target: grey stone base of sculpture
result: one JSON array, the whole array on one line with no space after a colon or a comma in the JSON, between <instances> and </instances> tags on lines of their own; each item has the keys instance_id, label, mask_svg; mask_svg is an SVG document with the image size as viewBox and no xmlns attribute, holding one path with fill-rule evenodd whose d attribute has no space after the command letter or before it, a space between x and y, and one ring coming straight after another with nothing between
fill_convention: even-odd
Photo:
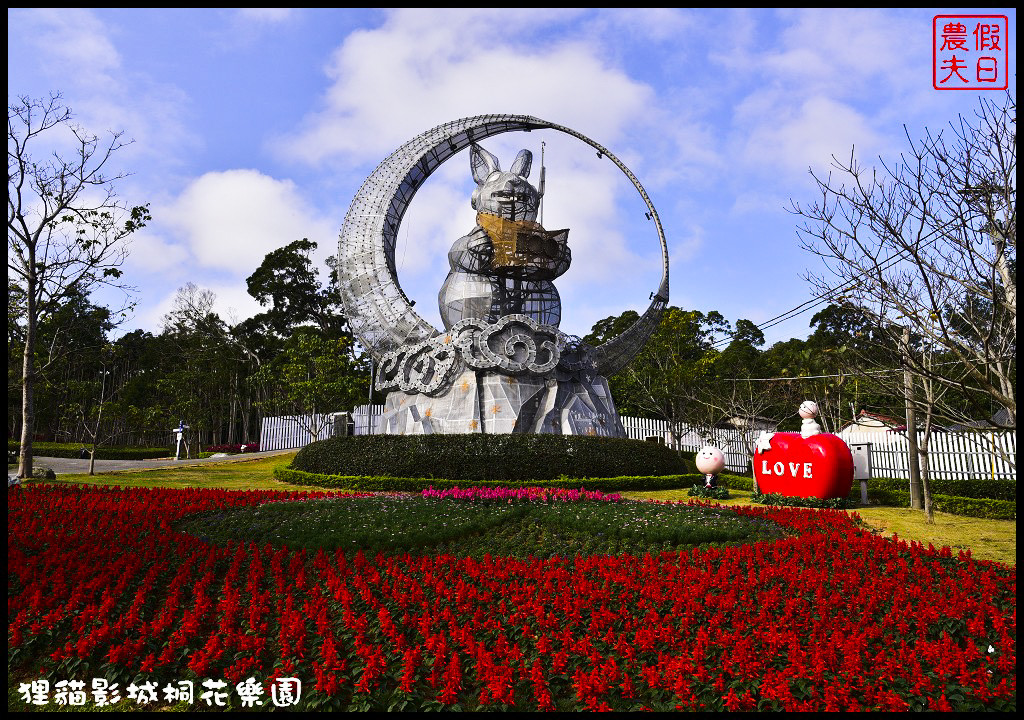
<instances>
[{"instance_id":1,"label":"grey stone base of sculpture","mask_svg":"<svg viewBox=\"0 0 1024 720\"><path fill-rule=\"evenodd\" d=\"M599 376L589 381L506 375L491 372L466 369L456 378L449 389L438 397L398 391L389 394L376 428L378 434L542 433L618 437L626 437L605 378Z\"/></svg>"}]
</instances>

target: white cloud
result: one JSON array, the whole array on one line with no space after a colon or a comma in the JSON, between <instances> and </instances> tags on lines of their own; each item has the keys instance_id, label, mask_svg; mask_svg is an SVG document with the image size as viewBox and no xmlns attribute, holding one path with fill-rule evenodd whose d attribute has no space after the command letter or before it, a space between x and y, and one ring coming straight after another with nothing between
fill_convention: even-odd
<instances>
[{"instance_id":1,"label":"white cloud","mask_svg":"<svg viewBox=\"0 0 1024 720\"><path fill-rule=\"evenodd\" d=\"M930 27L911 22L892 12L873 9L806 9L780 12L782 18L793 21L781 33L781 51L766 53L763 66L766 74L772 77L781 72L791 79L806 82L817 79L837 93L861 92L866 89L887 90L913 76L905 72L893 72L897 68L908 68L920 64L927 68L928 53L919 51L925 45L908 40L930 40ZM808 92L819 92L821 87L811 87Z\"/></svg>"},{"instance_id":2,"label":"white cloud","mask_svg":"<svg viewBox=\"0 0 1024 720\"><path fill-rule=\"evenodd\" d=\"M598 36L613 34L621 38L627 37L636 42L672 42L678 45L678 40L688 32L699 31L701 22L690 12L674 8L608 8L599 10L593 18L584 25L585 31Z\"/></svg>"},{"instance_id":3,"label":"white cloud","mask_svg":"<svg viewBox=\"0 0 1024 720\"><path fill-rule=\"evenodd\" d=\"M177 165L184 154L196 146L198 139L184 126L188 100L184 92L174 84L159 82L133 68L126 68L113 39L115 32L90 11L81 9L35 9L12 11L12 18L40 59L40 68L53 87L63 88L63 102L73 111L75 121L92 134L107 138L108 132L124 132L123 141L134 141L119 152L114 160L125 166L136 166L152 159L164 164Z\"/></svg>"},{"instance_id":4,"label":"white cloud","mask_svg":"<svg viewBox=\"0 0 1024 720\"><path fill-rule=\"evenodd\" d=\"M121 57L109 38L107 29L102 22L87 10L70 8L45 8L11 11L14 19L28 35L39 50L39 58L44 69L55 76L63 76L75 85L84 85L93 90L108 88L116 85L115 74L121 67Z\"/></svg>"},{"instance_id":5,"label":"white cloud","mask_svg":"<svg viewBox=\"0 0 1024 720\"><path fill-rule=\"evenodd\" d=\"M690 223L684 235L674 237L669 246L669 255L672 261L679 264L688 262L697 257L698 253L704 246L705 236L703 228L695 223Z\"/></svg>"},{"instance_id":6,"label":"white cloud","mask_svg":"<svg viewBox=\"0 0 1024 720\"><path fill-rule=\"evenodd\" d=\"M145 274L154 273L173 273L190 261L191 255L186 247L168 239L159 233L145 229L131 237L128 256L125 265L135 271Z\"/></svg>"},{"instance_id":7,"label":"white cloud","mask_svg":"<svg viewBox=\"0 0 1024 720\"><path fill-rule=\"evenodd\" d=\"M226 270L238 277L245 277L257 267L268 252L304 237L319 243L318 257L332 254L337 231L334 220L322 218L304 199L292 181L274 179L252 169L207 173L190 183L176 199L154 212L154 216L162 218L169 233L186 246L200 267Z\"/></svg>"},{"instance_id":8,"label":"white cloud","mask_svg":"<svg viewBox=\"0 0 1024 720\"><path fill-rule=\"evenodd\" d=\"M914 22L916 15L870 9L798 9L756 14L742 13L737 16L737 30L730 53L711 53L712 60L728 67L736 88L747 87L734 104L729 146L737 164L755 170L759 181L767 174L774 175L776 188L800 181L808 168L826 169L833 155L845 157L855 145L859 157L866 160L894 151L892 130L894 118L904 122L917 105L909 99L919 92L913 81L915 72L927 80L929 55L908 39L930 34L930 26ZM735 206L752 205L741 197ZM737 187L737 194L748 194L752 191Z\"/></svg>"},{"instance_id":9,"label":"white cloud","mask_svg":"<svg viewBox=\"0 0 1024 720\"><path fill-rule=\"evenodd\" d=\"M758 120L750 129L742 149L742 156L748 161L795 172L806 171L810 166L819 170L828 166L833 155L842 158L849 155L851 147L856 146L862 155L865 148L876 148L882 143L865 116L850 106L824 96L815 96L807 99L795 107L783 106L773 99L768 107L757 108L758 118L769 112L774 118L769 122Z\"/></svg>"},{"instance_id":10,"label":"white cloud","mask_svg":"<svg viewBox=\"0 0 1024 720\"><path fill-rule=\"evenodd\" d=\"M642 118L656 99L651 88L606 65L593 46L571 39L527 49L514 44L519 30L543 25L536 12L442 11L401 10L393 12L381 28L351 33L335 53L327 70L331 82L321 110L308 118L302 131L280 141L277 150L288 157L313 164L338 156L363 161L376 161L413 136L456 118L489 113L517 113L533 115L575 128L608 144L620 136L625 125ZM560 12L545 13L559 18Z\"/></svg>"}]
</instances>

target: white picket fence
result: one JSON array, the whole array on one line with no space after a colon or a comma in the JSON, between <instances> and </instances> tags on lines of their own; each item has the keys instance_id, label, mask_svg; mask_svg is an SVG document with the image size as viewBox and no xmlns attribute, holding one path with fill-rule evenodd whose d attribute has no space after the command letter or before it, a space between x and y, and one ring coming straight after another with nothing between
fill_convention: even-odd
<instances>
[{"instance_id":1,"label":"white picket fence","mask_svg":"<svg viewBox=\"0 0 1024 720\"><path fill-rule=\"evenodd\" d=\"M747 472L750 458L750 453L759 431L749 431L689 426L684 423L674 438L667 421L623 416L620 419L627 434L632 439L647 440L655 437L665 444L677 450L695 453L706 445L713 445L722 450L726 461L726 469L735 472Z\"/></svg>"},{"instance_id":2,"label":"white picket fence","mask_svg":"<svg viewBox=\"0 0 1024 720\"><path fill-rule=\"evenodd\" d=\"M310 416L288 416L266 417L261 420L260 443L259 449L263 451L300 448L316 440L326 439L332 436L333 428L333 423L330 415L314 415ZM315 437L309 428L318 428L319 430Z\"/></svg>"},{"instance_id":3,"label":"white picket fence","mask_svg":"<svg viewBox=\"0 0 1024 720\"><path fill-rule=\"evenodd\" d=\"M1015 431L979 431L954 433L936 432L930 436L928 458L930 479L995 479L1016 480L1015 458L1016 440ZM879 432L868 433L847 432L839 434L848 444L871 443L872 476L909 479L908 439L901 433Z\"/></svg>"}]
</instances>

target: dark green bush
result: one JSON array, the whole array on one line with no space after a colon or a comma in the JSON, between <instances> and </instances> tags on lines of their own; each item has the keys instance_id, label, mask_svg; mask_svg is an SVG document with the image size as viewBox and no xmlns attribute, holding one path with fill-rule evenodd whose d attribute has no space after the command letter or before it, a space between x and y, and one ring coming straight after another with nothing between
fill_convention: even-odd
<instances>
[{"instance_id":1,"label":"dark green bush","mask_svg":"<svg viewBox=\"0 0 1024 720\"><path fill-rule=\"evenodd\" d=\"M1016 483L1008 480L985 479L975 480L954 480L937 479L929 481L934 510L952 514L989 519L1016 519ZM906 507L910 505L909 483L906 479L876 478L868 482L869 499L872 503L887 506Z\"/></svg>"},{"instance_id":2,"label":"dark green bush","mask_svg":"<svg viewBox=\"0 0 1024 720\"><path fill-rule=\"evenodd\" d=\"M692 486L688 492L688 497L694 497L712 499L727 499L731 496L729 492L725 487L720 485L716 487L707 487L703 484L697 483Z\"/></svg>"},{"instance_id":3,"label":"dark green bush","mask_svg":"<svg viewBox=\"0 0 1024 720\"><path fill-rule=\"evenodd\" d=\"M106 460L138 460L167 457L173 453L167 448L111 447L98 447L95 458ZM33 442L33 457L80 458L83 445L78 443ZM20 442L9 440L8 452L17 455L20 451Z\"/></svg>"},{"instance_id":4,"label":"dark green bush","mask_svg":"<svg viewBox=\"0 0 1024 720\"><path fill-rule=\"evenodd\" d=\"M386 476L402 478L440 478L462 482L550 480L561 477L667 476L694 473L694 468L674 451L660 444L628 439L519 433L513 434L414 435L380 435L333 438L309 444L299 452L292 463L294 469L313 473L350 476Z\"/></svg>"},{"instance_id":5,"label":"dark green bush","mask_svg":"<svg viewBox=\"0 0 1024 720\"><path fill-rule=\"evenodd\" d=\"M491 556L527 558L604 554L650 555L711 544L749 542L784 537L785 531L767 520L704 508L650 503L487 501L466 502L409 496L403 498L369 497L268 504L211 511L186 520L180 528L205 540L220 543L235 541L313 549L422 554L482 557Z\"/></svg>"},{"instance_id":6,"label":"dark green bush","mask_svg":"<svg viewBox=\"0 0 1024 720\"><path fill-rule=\"evenodd\" d=\"M717 482L720 487L753 492L753 479L748 477L723 473L718 475Z\"/></svg>"},{"instance_id":7,"label":"dark green bush","mask_svg":"<svg viewBox=\"0 0 1024 720\"><path fill-rule=\"evenodd\" d=\"M989 519L995 519L1016 520L1016 503L1003 500L993 500L978 498L969 498L941 495L933 495L932 499L936 510L952 514Z\"/></svg>"},{"instance_id":8,"label":"dark green bush","mask_svg":"<svg viewBox=\"0 0 1024 720\"><path fill-rule=\"evenodd\" d=\"M813 508L844 509L851 505L849 498L831 498L825 499L814 497L802 497L786 496L776 493L756 494L751 496L751 501L762 505L780 505Z\"/></svg>"},{"instance_id":9,"label":"dark green bush","mask_svg":"<svg viewBox=\"0 0 1024 720\"><path fill-rule=\"evenodd\" d=\"M1016 520L1016 503L1012 501L952 496L932 493L932 503L936 511L965 516L989 519ZM869 481L869 498L873 504L900 507L910 507L910 496L906 481L900 480L900 489L887 485L873 487Z\"/></svg>"},{"instance_id":10,"label":"dark green bush","mask_svg":"<svg viewBox=\"0 0 1024 720\"><path fill-rule=\"evenodd\" d=\"M972 480L950 479L930 479L929 484L932 494L970 498L1016 502L1016 482L1009 480L984 478ZM869 494L873 494L877 490L909 493L909 481L905 479L887 478L874 478L868 482Z\"/></svg>"}]
</instances>

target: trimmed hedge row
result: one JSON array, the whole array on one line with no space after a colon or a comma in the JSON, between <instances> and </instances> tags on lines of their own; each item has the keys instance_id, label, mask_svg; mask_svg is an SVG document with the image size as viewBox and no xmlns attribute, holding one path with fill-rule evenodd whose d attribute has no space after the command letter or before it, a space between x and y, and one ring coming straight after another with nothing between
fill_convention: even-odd
<instances>
[{"instance_id":1,"label":"trimmed hedge row","mask_svg":"<svg viewBox=\"0 0 1024 720\"><path fill-rule=\"evenodd\" d=\"M1016 481L989 479L968 480L930 479L929 485L933 495L940 494L946 496L1016 502ZM909 481L905 479L887 478L875 478L868 481L869 493L877 489L887 492L905 492L909 495Z\"/></svg>"},{"instance_id":2,"label":"trimmed hedge row","mask_svg":"<svg viewBox=\"0 0 1024 720\"><path fill-rule=\"evenodd\" d=\"M671 449L660 444L628 439L544 434L516 434L411 435L382 435L339 437L311 443L298 452L292 463L293 469L327 475L407 478L422 477L428 467L434 477L459 482L535 482L563 477L672 476L695 473L695 468Z\"/></svg>"},{"instance_id":3,"label":"trimmed hedge row","mask_svg":"<svg viewBox=\"0 0 1024 720\"><path fill-rule=\"evenodd\" d=\"M723 473L718 475L717 482L719 486L731 489L741 490L753 492L753 479L749 477L734 475ZM704 476L701 474L701 484L703 484Z\"/></svg>"},{"instance_id":4,"label":"trimmed hedge row","mask_svg":"<svg viewBox=\"0 0 1024 720\"><path fill-rule=\"evenodd\" d=\"M946 480L931 480L933 504L938 511L964 516L991 519L1016 519L1016 482L989 479L976 481ZM901 479L875 478L868 481L869 503L878 505L910 507L908 481ZM730 488L749 491L753 491L753 482L751 478L721 474L718 485ZM847 507L860 505L860 481L855 481L847 498ZM952 491L972 494L959 495Z\"/></svg>"},{"instance_id":5,"label":"trimmed hedge row","mask_svg":"<svg viewBox=\"0 0 1024 720\"><path fill-rule=\"evenodd\" d=\"M1016 503L1011 501L953 496L932 493L933 508L937 511L958 515L978 518L1016 520ZM898 490L887 487L873 488L869 481L869 496L872 502L880 505L901 507L907 507L911 504L909 490ZM902 485L906 481L900 481Z\"/></svg>"},{"instance_id":6,"label":"trimmed hedge row","mask_svg":"<svg viewBox=\"0 0 1024 720\"><path fill-rule=\"evenodd\" d=\"M273 470L275 478L284 482L335 489L359 491L392 491L417 492L431 486L438 490L467 486L466 481L440 478L373 476L348 476L307 472L290 467L280 466ZM602 478L572 478L564 477L542 480L500 481L473 481L471 485L482 487L541 487L596 490L604 492L623 491L636 491L680 489L694 485L698 480L703 483L703 475L693 474L659 476L626 476Z\"/></svg>"},{"instance_id":7,"label":"trimmed hedge row","mask_svg":"<svg viewBox=\"0 0 1024 720\"><path fill-rule=\"evenodd\" d=\"M96 458L106 460L138 460L169 457L173 453L167 448L113 447L98 447L96 453ZM33 442L33 457L80 458L83 445L78 443ZM20 452L20 442L9 440L8 447L9 456L11 452L17 456Z\"/></svg>"}]
</instances>

